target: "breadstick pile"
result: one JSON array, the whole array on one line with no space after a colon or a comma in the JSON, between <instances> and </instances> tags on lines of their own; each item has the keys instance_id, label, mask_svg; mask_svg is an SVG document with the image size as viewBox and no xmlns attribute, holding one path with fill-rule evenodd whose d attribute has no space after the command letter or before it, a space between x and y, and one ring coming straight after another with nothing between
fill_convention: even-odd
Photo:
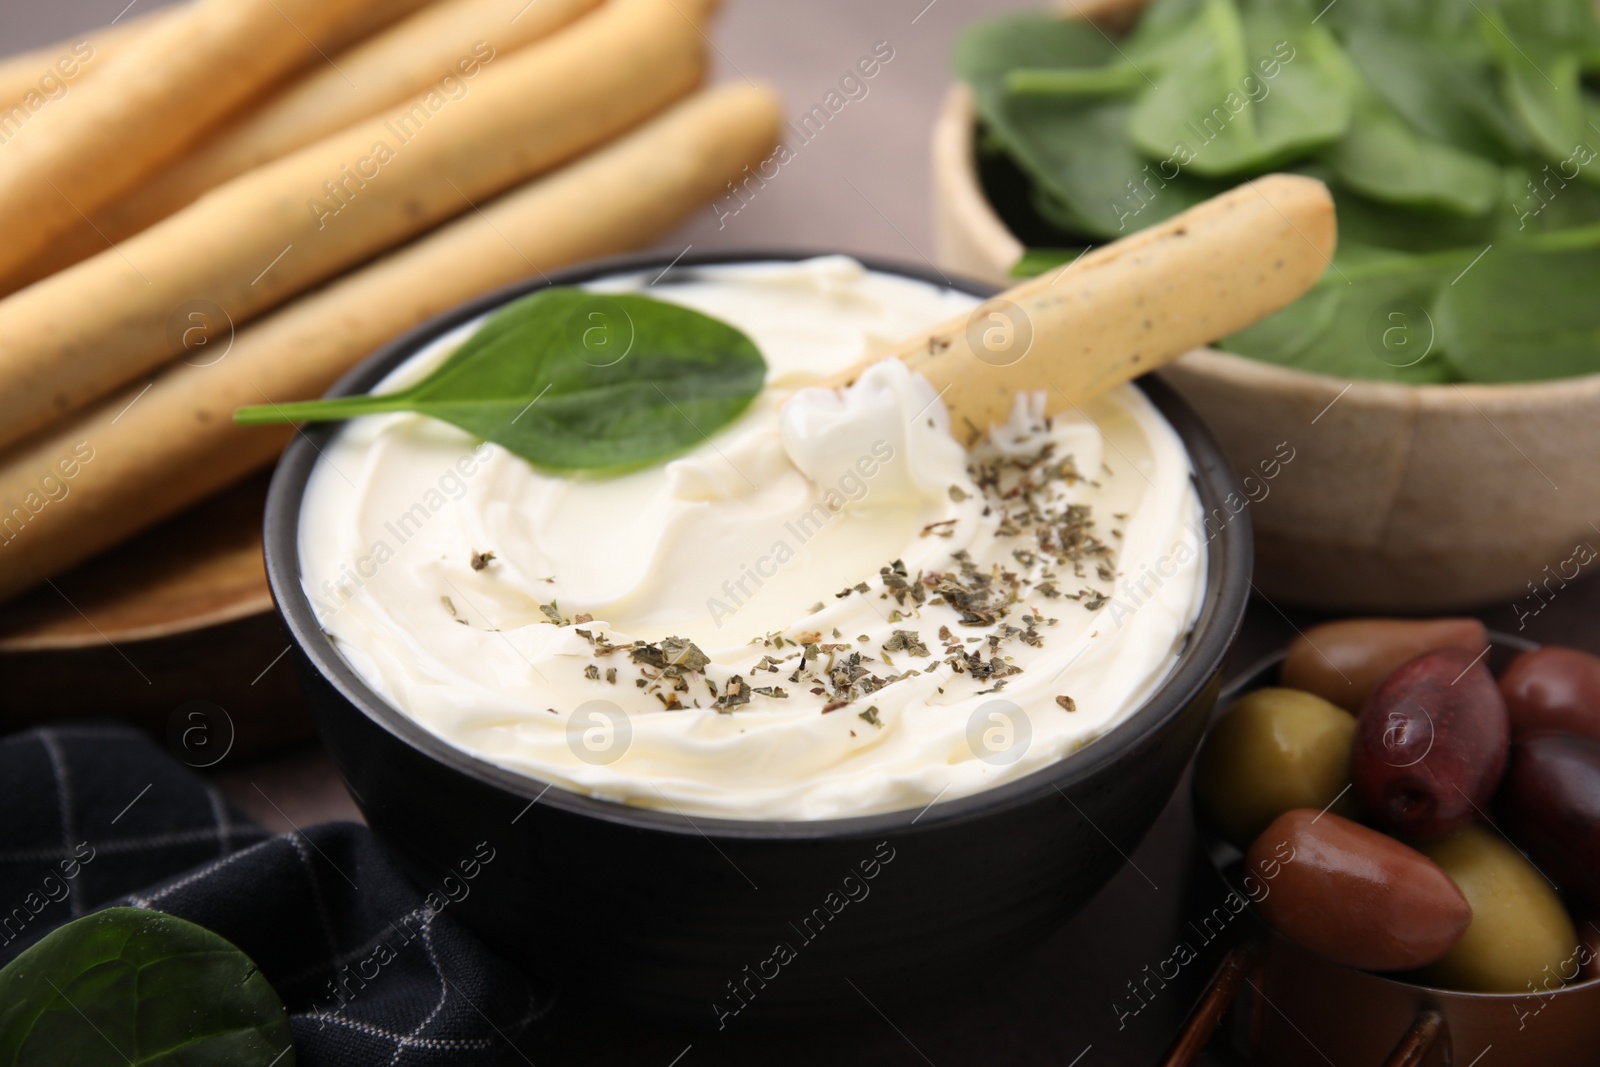
<instances>
[{"instance_id":1,"label":"breadstick pile","mask_svg":"<svg viewBox=\"0 0 1600 1067\"><path fill-rule=\"evenodd\" d=\"M288 437L283 429L234 426L235 407L315 396L386 340L458 303L536 272L650 243L772 151L782 119L772 92L749 86L705 90L708 0L191 0L107 33L0 62L0 162L0 404L0 600L26 590L271 463ZM64 89L30 112L29 88L50 71ZM4 100L17 98L27 120L7 131ZM56 64L63 56L76 59L70 80Z\"/></svg>"}]
</instances>

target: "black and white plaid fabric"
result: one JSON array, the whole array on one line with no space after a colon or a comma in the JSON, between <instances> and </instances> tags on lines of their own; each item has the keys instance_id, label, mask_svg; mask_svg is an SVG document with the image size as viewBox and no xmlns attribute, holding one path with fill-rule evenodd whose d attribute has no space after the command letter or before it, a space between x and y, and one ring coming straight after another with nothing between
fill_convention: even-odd
<instances>
[{"instance_id":1,"label":"black and white plaid fabric","mask_svg":"<svg viewBox=\"0 0 1600 1067\"><path fill-rule=\"evenodd\" d=\"M428 894L405 876L367 828L341 822L274 837L229 806L215 787L174 760L144 735L125 726L85 724L32 730L0 739L0 966L55 927L105 906L129 905L160 910L207 927L247 952L276 989L292 1017L296 1061L301 1067L518 1063L527 1058L516 1046L550 1010L554 999L490 952L451 918L430 908Z\"/></svg>"}]
</instances>

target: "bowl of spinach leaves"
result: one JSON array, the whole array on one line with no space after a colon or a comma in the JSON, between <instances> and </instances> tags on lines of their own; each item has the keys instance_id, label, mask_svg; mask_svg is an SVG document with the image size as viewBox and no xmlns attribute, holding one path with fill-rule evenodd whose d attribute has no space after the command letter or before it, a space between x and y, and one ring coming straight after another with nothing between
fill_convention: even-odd
<instances>
[{"instance_id":1,"label":"bowl of spinach leaves","mask_svg":"<svg viewBox=\"0 0 1600 1067\"><path fill-rule=\"evenodd\" d=\"M994 282L1047 270L1262 174L1287 170L1327 182L1339 211L1340 249L1316 288L1288 308L1162 372L1208 420L1243 475L1292 453L1281 478L1255 478L1247 501L1258 533L1258 585L1269 595L1304 605L1349 610L1438 610L1556 590L1600 557L1591 504L1600 497L1600 19L1586 0L1154 0L1097 0L1074 11L1008 15L971 26L955 50L957 78L933 138L940 252L948 267Z\"/></svg>"}]
</instances>

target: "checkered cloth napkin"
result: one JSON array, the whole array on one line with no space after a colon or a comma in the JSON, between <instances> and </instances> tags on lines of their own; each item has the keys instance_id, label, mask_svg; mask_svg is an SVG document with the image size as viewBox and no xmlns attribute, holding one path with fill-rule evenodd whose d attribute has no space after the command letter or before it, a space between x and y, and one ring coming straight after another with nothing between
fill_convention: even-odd
<instances>
[{"instance_id":1,"label":"checkered cloth napkin","mask_svg":"<svg viewBox=\"0 0 1600 1067\"><path fill-rule=\"evenodd\" d=\"M368 829L347 822L273 837L227 804L215 787L167 755L146 736L125 726L86 724L36 729L0 738L0 967L52 929L72 919L114 904L156 909L207 927L246 951L273 985L291 1015L297 1061L302 1067L383 1065L484 1064L526 1060L520 1048L552 1006L552 997L493 955L451 918L430 908L427 892L406 877Z\"/></svg>"}]
</instances>

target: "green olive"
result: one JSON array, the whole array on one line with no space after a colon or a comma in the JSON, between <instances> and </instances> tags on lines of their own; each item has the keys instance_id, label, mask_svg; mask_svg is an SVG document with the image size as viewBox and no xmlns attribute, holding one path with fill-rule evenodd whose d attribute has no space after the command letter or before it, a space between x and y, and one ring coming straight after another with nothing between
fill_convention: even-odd
<instances>
[{"instance_id":1,"label":"green olive","mask_svg":"<svg viewBox=\"0 0 1600 1067\"><path fill-rule=\"evenodd\" d=\"M1421 846L1421 850L1453 879L1471 905L1473 916L1467 931L1441 959L1418 972L1421 980L1443 987L1473 992L1546 992L1575 976L1578 940L1575 928L1553 888L1534 866L1494 831L1475 825L1456 836Z\"/></svg>"},{"instance_id":2,"label":"green olive","mask_svg":"<svg viewBox=\"0 0 1600 1067\"><path fill-rule=\"evenodd\" d=\"M1244 849L1279 815L1298 808L1322 809L1339 800L1333 811L1353 817L1356 812L1349 792L1351 755L1356 717L1318 696L1292 689L1266 688L1251 692L1229 707L1211 730L1201 748L1195 769L1195 791L1205 813L1228 840Z\"/></svg>"}]
</instances>

